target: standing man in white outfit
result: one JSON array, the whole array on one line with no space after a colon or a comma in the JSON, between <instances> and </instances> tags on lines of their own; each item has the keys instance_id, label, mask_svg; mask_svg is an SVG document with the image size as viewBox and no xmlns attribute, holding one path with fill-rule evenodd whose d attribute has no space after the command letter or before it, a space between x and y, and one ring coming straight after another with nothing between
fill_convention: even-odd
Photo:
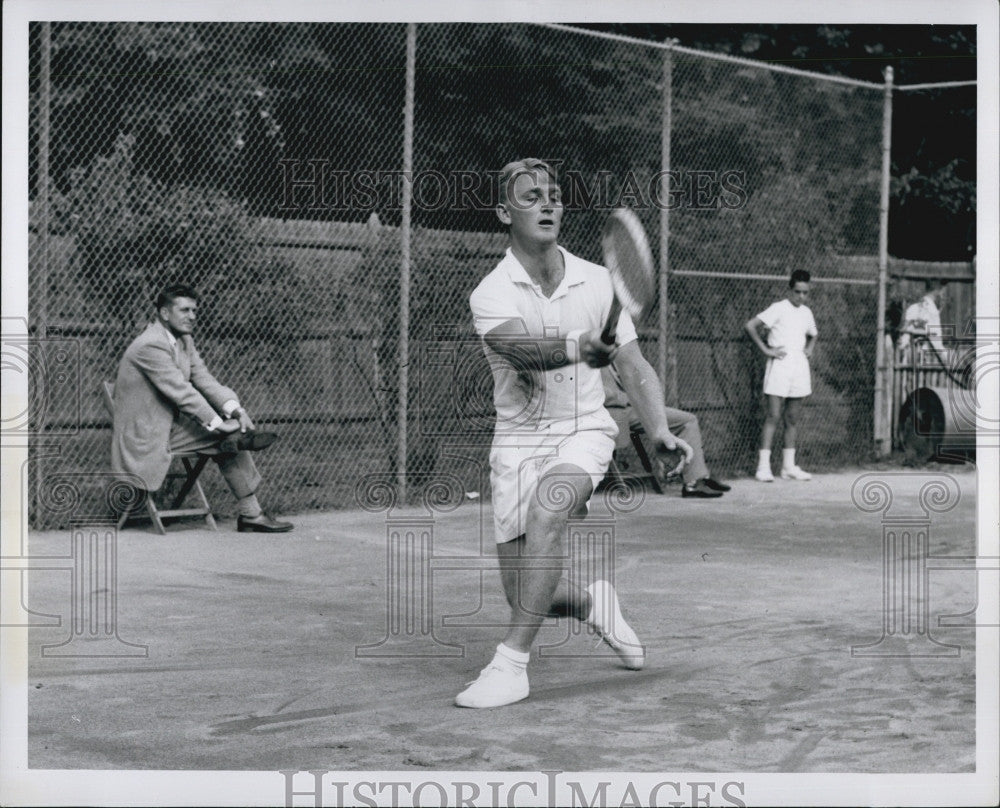
<instances>
[{"instance_id":1,"label":"standing man in white outfit","mask_svg":"<svg viewBox=\"0 0 1000 808\"><path fill-rule=\"evenodd\" d=\"M784 443L781 479L810 481L811 476L796 464L795 457L798 435L798 417L802 402L812 392L809 361L813 351L818 333L813 315L806 303L809 293L811 276L805 269L791 272L788 297L774 303L746 323L745 328L753 341L768 358L763 391L767 399L767 414L762 435L756 479L762 482L774 482L771 466L771 449L778 422L784 413ZM767 332L766 344L759 331L762 326Z\"/></svg>"},{"instance_id":2,"label":"standing man in white outfit","mask_svg":"<svg viewBox=\"0 0 1000 808\"><path fill-rule=\"evenodd\" d=\"M614 449L617 425L606 409L600 368L614 360L629 398L659 454L679 449L690 461L692 448L669 431L658 377L639 351L634 323L624 311L617 325L617 345L605 345L599 336L612 307L613 291L608 270L573 255L557 245L563 208L554 170L545 162L531 158L510 163L501 170L497 216L509 228L510 246L504 258L469 296L474 323L493 373L497 418L490 458L495 535L502 583L511 611L510 624L490 663L454 701L459 707L490 708L517 702L529 696L527 667L534 638L546 616L569 616L589 624L616 653L626 668L639 670L645 663L645 649L622 615L614 588L607 580L596 580L584 590L565 579L568 519L586 515L589 498L606 473Z\"/></svg>"},{"instance_id":3,"label":"standing man in white outfit","mask_svg":"<svg viewBox=\"0 0 1000 808\"><path fill-rule=\"evenodd\" d=\"M920 342L921 345L928 344L943 365L948 359L948 351L942 339L942 326L939 306L946 291L946 285L940 280L932 279L925 282L925 294L919 301L907 307L904 315L902 331L898 347L904 348L910 345L912 335L926 338L926 343Z\"/></svg>"}]
</instances>

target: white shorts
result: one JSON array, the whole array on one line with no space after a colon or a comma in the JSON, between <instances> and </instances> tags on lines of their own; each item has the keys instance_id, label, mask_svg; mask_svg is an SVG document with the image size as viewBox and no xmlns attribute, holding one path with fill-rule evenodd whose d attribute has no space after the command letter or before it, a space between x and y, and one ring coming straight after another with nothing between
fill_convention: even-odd
<instances>
[{"instance_id":1,"label":"white shorts","mask_svg":"<svg viewBox=\"0 0 1000 808\"><path fill-rule=\"evenodd\" d=\"M803 352L791 352L781 359L768 359L764 380L764 394L788 398L799 398L808 396L812 393L809 360Z\"/></svg>"},{"instance_id":2,"label":"white shorts","mask_svg":"<svg viewBox=\"0 0 1000 808\"><path fill-rule=\"evenodd\" d=\"M549 469L562 464L572 464L589 476L593 489L603 480L611 460L615 444L613 424L611 429L586 429L569 435L559 434L548 436L540 433L517 440L495 441L490 456L492 497L496 543L506 543L525 533L529 508L545 506L537 498L538 482Z\"/></svg>"}]
</instances>

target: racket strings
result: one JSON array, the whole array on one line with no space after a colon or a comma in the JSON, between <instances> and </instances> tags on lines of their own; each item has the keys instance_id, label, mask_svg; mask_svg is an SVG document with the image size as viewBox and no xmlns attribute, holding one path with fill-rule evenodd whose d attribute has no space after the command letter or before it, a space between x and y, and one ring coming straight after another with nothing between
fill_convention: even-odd
<instances>
[{"instance_id":1,"label":"racket strings","mask_svg":"<svg viewBox=\"0 0 1000 808\"><path fill-rule=\"evenodd\" d=\"M643 226L633 211L621 209L612 214L606 224L602 240L605 256L605 264L611 275L616 297L623 308L634 318L641 316L655 295L654 267L653 258Z\"/></svg>"}]
</instances>

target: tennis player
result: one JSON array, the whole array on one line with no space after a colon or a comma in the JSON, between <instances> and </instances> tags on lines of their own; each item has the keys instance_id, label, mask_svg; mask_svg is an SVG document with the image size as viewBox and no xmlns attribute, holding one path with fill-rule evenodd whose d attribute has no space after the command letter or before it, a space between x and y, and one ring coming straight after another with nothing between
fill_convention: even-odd
<instances>
[{"instance_id":1,"label":"tennis player","mask_svg":"<svg viewBox=\"0 0 1000 808\"><path fill-rule=\"evenodd\" d=\"M645 664L645 649L623 616L612 583L596 580L586 590L570 585L564 576L568 519L585 515L590 496L607 471L617 435L616 424L605 408L600 368L615 360L626 390L658 452L665 455L678 448L690 461L692 449L668 430L659 380L638 349L634 324L626 312L617 323L617 345L604 345L599 336L612 307L613 293L609 271L569 253L557 244L563 212L560 191L553 168L539 159L523 159L502 168L497 216L509 228L510 246L502 260L469 297L472 315L494 375L497 418L490 460L495 532L502 584L511 609L510 625L494 656L477 680L455 697L458 707L492 708L520 701L529 695L527 667L533 642L545 616L569 616L589 624L617 654L626 668L638 670Z\"/></svg>"}]
</instances>

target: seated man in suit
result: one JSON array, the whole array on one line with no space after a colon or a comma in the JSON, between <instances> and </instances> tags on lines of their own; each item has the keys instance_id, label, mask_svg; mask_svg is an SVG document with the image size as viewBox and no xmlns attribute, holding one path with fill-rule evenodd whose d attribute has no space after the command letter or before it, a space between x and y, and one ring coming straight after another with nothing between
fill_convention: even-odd
<instances>
[{"instance_id":1,"label":"seated man in suit","mask_svg":"<svg viewBox=\"0 0 1000 808\"><path fill-rule=\"evenodd\" d=\"M669 431L689 445L693 452L693 459L685 465L682 474L684 483L681 490L682 497L705 498L718 498L732 487L711 477L705 462L699 423L696 414L667 406L665 410ZM605 392L605 407L619 425L620 435L628 430L641 428L641 424L630 403L613 363L601 369ZM657 457L653 462L662 463Z\"/></svg>"},{"instance_id":2,"label":"seated man in suit","mask_svg":"<svg viewBox=\"0 0 1000 808\"><path fill-rule=\"evenodd\" d=\"M156 299L156 318L130 345L121 360L115 384L112 471L135 475L144 480L148 491L159 490L168 472L172 452L191 451L212 456L237 500L237 529L241 532L287 532L293 525L273 519L262 511L255 495L261 479L249 451L265 448L275 439L274 433L254 432L254 424L233 391L219 383L207 369L197 351L191 335L196 320L197 294L190 286L179 284L165 288Z\"/></svg>"}]
</instances>

